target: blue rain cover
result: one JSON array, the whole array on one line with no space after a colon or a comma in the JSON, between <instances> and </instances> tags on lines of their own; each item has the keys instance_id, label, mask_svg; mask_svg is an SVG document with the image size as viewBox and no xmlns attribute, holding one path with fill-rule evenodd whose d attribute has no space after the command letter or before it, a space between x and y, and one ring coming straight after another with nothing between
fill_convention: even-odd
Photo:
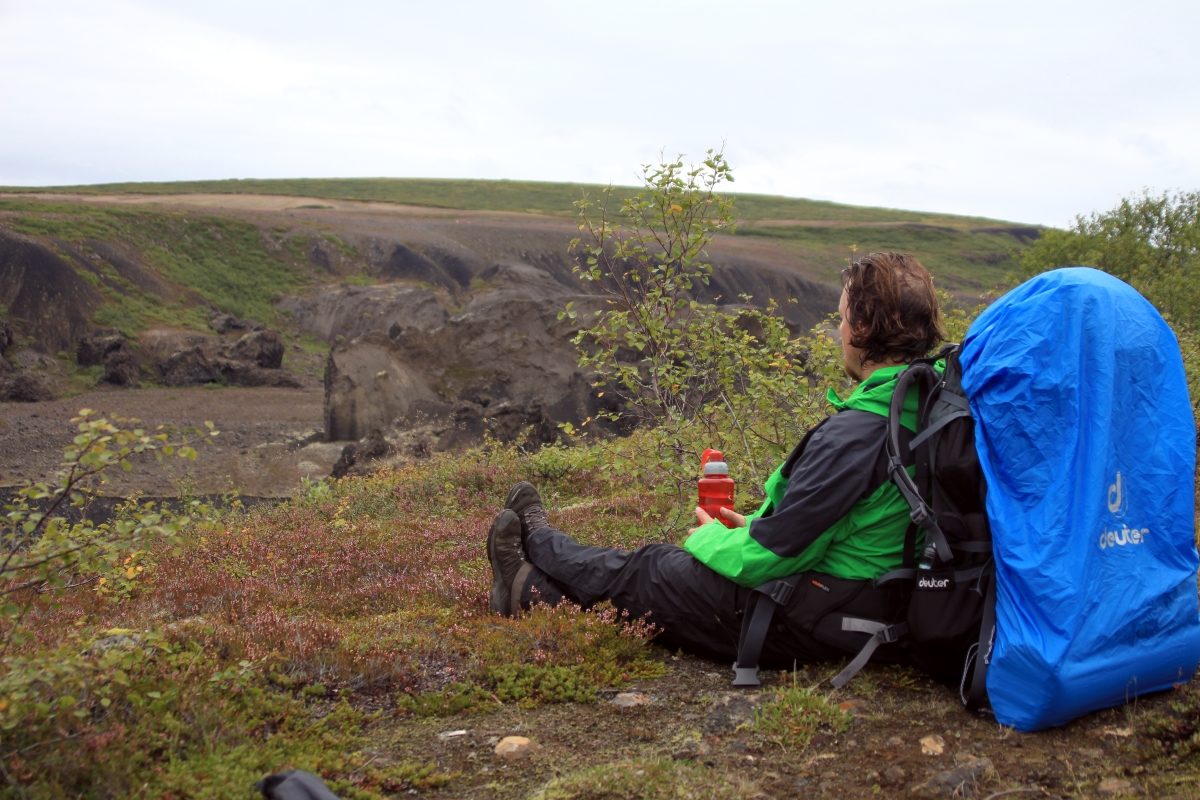
<instances>
[{"instance_id":1,"label":"blue rain cover","mask_svg":"<svg viewBox=\"0 0 1200 800\"><path fill-rule=\"evenodd\" d=\"M1174 335L1152 305L1124 282L1094 269L1071 266L1030 279L992 304L971 326L962 348L963 383L976 421L977 446L988 485L987 508L993 531L997 586L997 630L986 684L997 721L1026 731L1044 728L1189 680L1200 661L1194 478L1196 434L1180 352Z\"/></svg>"}]
</instances>

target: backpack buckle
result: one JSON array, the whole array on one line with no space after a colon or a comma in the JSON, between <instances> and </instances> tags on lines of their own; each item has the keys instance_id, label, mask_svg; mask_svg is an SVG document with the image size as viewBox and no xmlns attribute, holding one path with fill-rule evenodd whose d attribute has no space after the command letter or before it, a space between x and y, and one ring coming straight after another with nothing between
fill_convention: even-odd
<instances>
[{"instance_id":1,"label":"backpack buckle","mask_svg":"<svg viewBox=\"0 0 1200 800\"><path fill-rule=\"evenodd\" d=\"M758 676L758 667L742 667L736 664L732 668L735 676L732 685L736 687L744 687L748 688L761 686L761 682Z\"/></svg>"},{"instance_id":2,"label":"backpack buckle","mask_svg":"<svg viewBox=\"0 0 1200 800\"><path fill-rule=\"evenodd\" d=\"M791 582L784 580L779 580L771 583L766 589L759 590L778 605L783 606L789 602L794 592L794 586Z\"/></svg>"}]
</instances>

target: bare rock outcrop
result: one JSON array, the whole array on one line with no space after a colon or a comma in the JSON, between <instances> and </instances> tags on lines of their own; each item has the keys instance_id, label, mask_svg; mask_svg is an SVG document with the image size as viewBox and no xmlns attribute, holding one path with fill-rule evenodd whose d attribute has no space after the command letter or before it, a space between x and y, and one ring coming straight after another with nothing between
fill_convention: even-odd
<instances>
[{"instance_id":1,"label":"bare rock outcrop","mask_svg":"<svg viewBox=\"0 0 1200 800\"><path fill-rule=\"evenodd\" d=\"M284 344L281 336L277 332L266 330L254 330L242 336L224 351L226 355L231 360L251 362L264 369L281 369L284 352Z\"/></svg>"},{"instance_id":2,"label":"bare rock outcrop","mask_svg":"<svg viewBox=\"0 0 1200 800\"><path fill-rule=\"evenodd\" d=\"M262 331L265 326L253 320L243 320L229 313L221 312L216 312L209 318L209 326L218 334L239 333L245 331Z\"/></svg>"},{"instance_id":3,"label":"bare rock outcrop","mask_svg":"<svg viewBox=\"0 0 1200 800\"><path fill-rule=\"evenodd\" d=\"M72 265L48 246L30 238L0 228L0 305L19 315L19 330L30 344L45 353L73 350L75 342L90 328L90 313L101 305L102 297L98 289L82 277Z\"/></svg>"},{"instance_id":4,"label":"bare rock outcrop","mask_svg":"<svg viewBox=\"0 0 1200 800\"><path fill-rule=\"evenodd\" d=\"M415 420L423 414L437 414L443 406L420 368L415 369L401 348L396 347L385 333L377 331L355 340L335 346L329 355L325 373L325 398L324 413L326 438L331 441L359 440L372 431L383 432L397 420Z\"/></svg>"},{"instance_id":5,"label":"bare rock outcrop","mask_svg":"<svg viewBox=\"0 0 1200 800\"><path fill-rule=\"evenodd\" d=\"M284 350L282 338L276 332L264 330L251 331L230 342L222 337L178 330L152 330L144 333L138 345L145 362L152 365L162 383L169 386L183 386L219 383L241 386L262 386L295 387L301 384L296 377L282 369Z\"/></svg>"},{"instance_id":6,"label":"bare rock outcrop","mask_svg":"<svg viewBox=\"0 0 1200 800\"><path fill-rule=\"evenodd\" d=\"M348 475L369 472L374 468L374 462L391 454L394 449L393 445L385 439L381 431L373 431L359 441L350 443L344 446L338 459L332 467L331 477L340 478Z\"/></svg>"},{"instance_id":7,"label":"bare rock outcrop","mask_svg":"<svg viewBox=\"0 0 1200 800\"><path fill-rule=\"evenodd\" d=\"M303 330L331 343L338 337L349 340L364 336L370 332L413 329L427 331L442 327L450 317L439 294L430 288L404 283L387 283L371 286L346 286L324 290L312 296L287 298L279 304L280 309L288 312Z\"/></svg>"},{"instance_id":8,"label":"bare rock outcrop","mask_svg":"<svg viewBox=\"0 0 1200 800\"><path fill-rule=\"evenodd\" d=\"M128 387L137 386L141 375L141 360L134 351L133 344L118 331L109 329L90 332L80 339L76 349L76 361L79 366L102 365L104 369L99 382L115 386Z\"/></svg>"},{"instance_id":9,"label":"bare rock outcrop","mask_svg":"<svg viewBox=\"0 0 1200 800\"><path fill-rule=\"evenodd\" d=\"M162 384L169 386L180 386L195 385L218 382L221 378L221 373L216 364L216 359L209 349L200 343L183 347L171 353L156 364Z\"/></svg>"},{"instance_id":10,"label":"bare rock outcrop","mask_svg":"<svg viewBox=\"0 0 1200 800\"><path fill-rule=\"evenodd\" d=\"M389 333L377 331L333 347L326 368L325 433L330 440L357 440L380 432L405 441L404 449L410 452L453 449L479 440L486 432L502 441L526 440L539 445L557 439L559 422L580 420L596 413L599 400L593 396L590 378L577 365L576 351L570 341L576 325L556 318L566 299L517 285L519 280L473 297L459 314L448 316L443 326L427 330L392 326ZM598 298L577 297L584 306L599 304Z\"/></svg>"},{"instance_id":11,"label":"bare rock outcrop","mask_svg":"<svg viewBox=\"0 0 1200 800\"><path fill-rule=\"evenodd\" d=\"M0 334L0 342L7 338L8 344L0 352L0 401L34 402L52 399L57 393L62 376L52 359L27 347L17 346L10 329L7 335Z\"/></svg>"},{"instance_id":12,"label":"bare rock outcrop","mask_svg":"<svg viewBox=\"0 0 1200 800\"><path fill-rule=\"evenodd\" d=\"M256 387L269 386L299 388L302 384L298 378L281 368L271 368L259 366L255 362L219 357L215 362L223 381L233 386Z\"/></svg>"},{"instance_id":13,"label":"bare rock outcrop","mask_svg":"<svg viewBox=\"0 0 1200 800\"><path fill-rule=\"evenodd\" d=\"M100 379L102 383L123 387L134 387L138 385L141 375L140 361L128 346L123 346L108 353L105 357L103 363L104 370Z\"/></svg>"},{"instance_id":14,"label":"bare rock outcrop","mask_svg":"<svg viewBox=\"0 0 1200 800\"><path fill-rule=\"evenodd\" d=\"M49 358L29 348L17 346L17 336L8 320L0 320L0 401L33 402L50 399L56 394L52 375L58 370Z\"/></svg>"},{"instance_id":15,"label":"bare rock outcrop","mask_svg":"<svg viewBox=\"0 0 1200 800\"><path fill-rule=\"evenodd\" d=\"M405 277L417 270L436 286L394 283L327 291L316 297L288 301L295 318L311 332L334 341L326 366L325 424L328 441L357 441L359 445L348 448L342 470L362 472L378 451L393 459L471 445L488 435L500 441L539 445L558 440L560 423L577 423L612 407L612 394L601 397L592 389L593 376L578 368L578 354L571 340L579 323L558 319L558 312L574 300L581 321L605 303L602 296L585 294L562 254L525 252L522 258L507 258L484 265L465 259L476 271L467 283L427 255L404 255ZM836 290L751 262L723 264L699 297L719 303L744 303L739 291L753 293L755 305L779 298L782 312L795 329L808 329L836 304Z\"/></svg>"},{"instance_id":16,"label":"bare rock outcrop","mask_svg":"<svg viewBox=\"0 0 1200 800\"><path fill-rule=\"evenodd\" d=\"M26 370L14 370L0 375L0 401L9 402L34 402L52 399L54 395L53 390L43 375Z\"/></svg>"},{"instance_id":17,"label":"bare rock outcrop","mask_svg":"<svg viewBox=\"0 0 1200 800\"><path fill-rule=\"evenodd\" d=\"M116 330L97 330L89 333L80 338L76 348L76 361L79 366L92 366L102 364L106 356L126 345L126 339Z\"/></svg>"},{"instance_id":18,"label":"bare rock outcrop","mask_svg":"<svg viewBox=\"0 0 1200 800\"><path fill-rule=\"evenodd\" d=\"M13 367L6 357L7 352L14 342L14 334L11 326L7 320L0 320L0 374L11 371Z\"/></svg>"}]
</instances>

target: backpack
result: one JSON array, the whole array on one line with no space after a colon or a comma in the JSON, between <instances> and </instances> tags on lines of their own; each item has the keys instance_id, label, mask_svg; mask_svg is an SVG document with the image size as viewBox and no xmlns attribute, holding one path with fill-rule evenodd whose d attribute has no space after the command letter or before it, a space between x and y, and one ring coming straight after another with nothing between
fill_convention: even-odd
<instances>
[{"instance_id":1,"label":"backpack","mask_svg":"<svg viewBox=\"0 0 1200 800\"><path fill-rule=\"evenodd\" d=\"M997 721L1023 731L1056 726L1095 710L1120 705L1137 696L1187 683L1200 663L1200 612L1198 608L1195 509L1196 430L1181 353L1174 333L1150 303L1121 280L1093 268L1071 267L1044 273L1015 288L986 309L973 323L961 347L962 381L976 424L976 447L988 487L987 504L995 561L995 634L986 677L988 701Z\"/></svg>"}]
</instances>

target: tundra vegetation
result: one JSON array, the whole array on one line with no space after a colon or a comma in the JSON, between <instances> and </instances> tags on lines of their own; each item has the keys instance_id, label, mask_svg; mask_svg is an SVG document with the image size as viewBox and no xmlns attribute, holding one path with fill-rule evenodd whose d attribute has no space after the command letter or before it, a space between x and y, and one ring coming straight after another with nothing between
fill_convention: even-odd
<instances>
[{"instance_id":1,"label":"tundra vegetation","mask_svg":"<svg viewBox=\"0 0 1200 800\"><path fill-rule=\"evenodd\" d=\"M491 443L370 476L307 484L288 504L217 512L195 504L173 514L133 502L104 524L62 514L64 506L84 507L108 470L145 455L193 455L178 436L84 413L59 477L21 491L0 523L5 548L0 685L0 797L247 797L255 780L289 766L317 773L342 797L699 798L741 796L894 794L922 785L945 748L962 757L941 795L984 786L992 796L1092 797L1098 793L1193 797L1200 774L1200 694L1193 683L1045 734L1021 736L961 712L953 692L901 667L873 667L843 691L822 683L833 670L804 666L772 678L744 719L722 722L726 669L653 648L648 624L621 618L611 609L537 608L517 620L489 615L483 534L510 484L524 478L538 483L555 524L594 544L626 546L681 539L689 522L692 473L704 446L723 446L738 473L741 504L757 502L756 487L799 435L822 416L826 388L845 389L838 347L825 326L797 339L769 312L718 310L689 300L686 285L706 280L705 243L733 219L720 185L731 177L722 155L713 152L697 167L673 161L647 167L643 191L611 202L603 198L581 202L580 271L610 292L614 302L582 332L580 357L609 378L598 390L620 392L636 424L625 438L604 439L576 430L576 443L523 452ZM1028 272L1084 259L1128 278L1169 314L1184 343L1189 376L1200 374L1200 356L1191 344L1197 196L1136 199L1041 240L1023 258ZM493 740L510 732L540 740L545 755L508 763L492 756ZM962 335L973 311L950 310L952 335ZM611 702L622 689L644 698L623 709ZM1161 204L1164 216L1144 216L1140 206ZM1181 227L1164 239L1163 219Z\"/></svg>"},{"instance_id":2,"label":"tundra vegetation","mask_svg":"<svg viewBox=\"0 0 1200 800\"><path fill-rule=\"evenodd\" d=\"M219 308L235 315L274 324L280 321L271 300L306 284L309 276L297 268L311 237L286 236L280 233L264 238L256 226L244 221L214 216L86 206L71 203L0 199L0 217L14 232L55 242L59 251L83 250L100 242L119 243L122 248L139 254L166 282L187 289L168 297L157 297L111 267L98 273L79 270L107 299L94 321L100 325L110 325L131 336L148 325L165 323L182 324L200 330L208 330L206 309Z\"/></svg>"}]
</instances>

